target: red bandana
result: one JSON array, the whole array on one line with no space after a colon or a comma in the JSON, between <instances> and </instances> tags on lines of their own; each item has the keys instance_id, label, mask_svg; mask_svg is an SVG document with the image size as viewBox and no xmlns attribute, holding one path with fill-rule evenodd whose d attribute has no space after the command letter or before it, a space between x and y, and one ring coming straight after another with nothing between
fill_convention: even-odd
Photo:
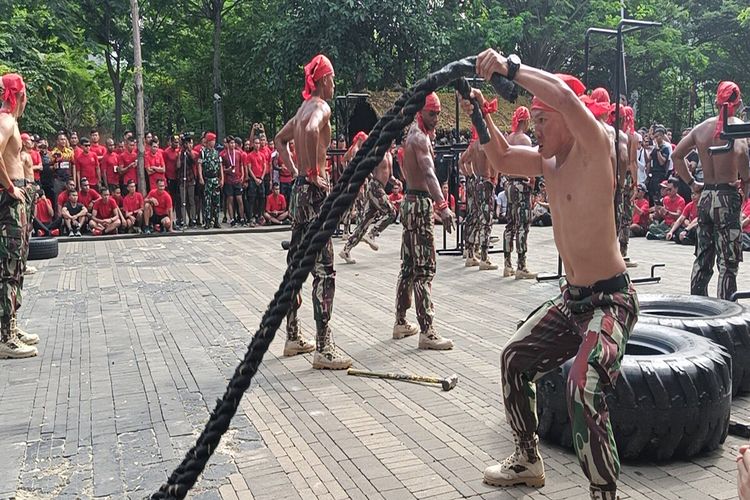
<instances>
[{"instance_id":1,"label":"red bandana","mask_svg":"<svg viewBox=\"0 0 750 500\"><path fill-rule=\"evenodd\" d=\"M206 141L215 141L216 139L216 134L215 134L212 132L207 132L205 136Z\"/></svg>"},{"instance_id":2,"label":"red bandana","mask_svg":"<svg viewBox=\"0 0 750 500\"><path fill-rule=\"evenodd\" d=\"M361 140L363 142L368 138L368 134L363 131L359 131L354 137L352 143L352 145L356 144L357 142Z\"/></svg>"},{"instance_id":3,"label":"red bandana","mask_svg":"<svg viewBox=\"0 0 750 500\"><path fill-rule=\"evenodd\" d=\"M314 57L304 68L305 78L305 86L302 95L304 100L309 100L316 88L316 82L328 75L334 75L334 70L331 62L325 55L319 54Z\"/></svg>"},{"instance_id":4,"label":"red bandana","mask_svg":"<svg viewBox=\"0 0 750 500\"><path fill-rule=\"evenodd\" d=\"M25 91L25 85L21 76L14 73L3 75L2 80L3 93L2 98L3 102L7 102L9 104L11 112L15 111L17 103L17 94Z\"/></svg>"},{"instance_id":5,"label":"red bandana","mask_svg":"<svg viewBox=\"0 0 750 500\"><path fill-rule=\"evenodd\" d=\"M530 120L530 113L528 109L524 106L519 106L514 112L512 117L511 132L515 133L518 129L519 123L522 121L526 121Z\"/></svg>"},{"instance_id":6,"label":"red bandana","mask_svg":"<svg viewBox=\"0 0 750 500\"><path fill-rule=\"evenodd\" d=\"M622 130L629 134L633 133L635 132L634 123L634 111L632 107L628 106L621 107L622 115L621 119L623 120L622 125Z\"/></svg>"},{"instance_id":7,"label":"red bandana","mask_svg":"<svg viewBox=\"0 0 750 500\"><path fill-rule=\"evenodd\" d=\"M434 91L426 96L425 104L421 110L432 111L439 113L441 110L441 104L438 96ZM417 115L417 122L419 127L425 134L429 134L425 127L421 115L420 111Z\"/></svg>"},{"instance_id":8,"label":"red bandana","mask_svg":"<svg viewBox=\"0 0 750 500\"><path fill-rule=\"evenodd\" d=\"M728 109L728 116L730 117L734 115L736 107L740 102L741 98L741 94L740 89L736 83L729 81L721 81L717 89L716 103L719 108L719 113L716 127L714 137L719 137L723 129L724 120L723 115L723 109L726 105Z\"/></svg>"},{"instance_id":9,"label":"red bandana","mask_svg":"<svg viewBox=\"0 0 750 500\"><path fill-rule=\"evenodd\" d=\"M581 96L581 100L596 118L598 119L605 115L609 115L611 109L609 92L605 89L600 87L593 90L589 96Z\"/></svg>"}]
</instances>

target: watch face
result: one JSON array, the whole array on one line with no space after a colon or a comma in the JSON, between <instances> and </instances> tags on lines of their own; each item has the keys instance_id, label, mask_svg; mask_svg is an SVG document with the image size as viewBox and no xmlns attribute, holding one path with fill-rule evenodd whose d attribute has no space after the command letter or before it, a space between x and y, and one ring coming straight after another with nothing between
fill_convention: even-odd
<instances>
[{"instance_id":1,"label":"watch face","mask_svg":"<svg viewBox=\"0 0 750 500\"><path fill-rule=\"evenodd\" d=\"M514 54L513 54L508 57L508 61L514 64L520 65L521 63L520 57L518 55Z\"/></svg>"}]
</instances>

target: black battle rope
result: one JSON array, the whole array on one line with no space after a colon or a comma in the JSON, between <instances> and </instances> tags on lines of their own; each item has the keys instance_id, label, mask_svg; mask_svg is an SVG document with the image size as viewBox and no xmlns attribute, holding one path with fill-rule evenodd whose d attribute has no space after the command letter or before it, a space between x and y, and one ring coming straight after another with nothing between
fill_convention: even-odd
<instances>
[{"instance_id":1,"label":"black battle rope","mask_svg":"<svg viewBox=\"0 0 750 500\"><path fill-rule=\"evenodd\" d=\"M152 499L184 498L196 482L229 426L243 396L258 368L291 304L291 300L299 293L305 280L313 268L318 255L330 239L344 212L351 207L364 181L379 163L400 132L413 121L416 114L424 105L426 97L430 92L475 72L476 57L470 57L450 64L421 81L412 89L401 95L394 105L378 122L325 201L317 218L311 222L284 275L282 282L263 316L260 327L250 342L246 354L236 369L223 396L219 399L203 431L183 460L157 492L152 495ZM513 101L516 97L515 84L495 74L491 81L497 92L506 99ZM473 112L472 122L482 137L489 138L481 113ZM468 84L462 79L457 86L462 96L468 97Z\"/></svg>"}]
</instances>

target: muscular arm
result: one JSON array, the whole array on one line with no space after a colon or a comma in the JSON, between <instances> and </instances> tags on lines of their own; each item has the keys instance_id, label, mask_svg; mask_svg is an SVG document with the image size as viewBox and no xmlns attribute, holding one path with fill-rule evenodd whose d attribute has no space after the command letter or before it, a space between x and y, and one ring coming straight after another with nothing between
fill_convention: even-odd
<instances>
[{"instance_id":1,"label":"muscular arm","mask_svg":"<svg viewBox=\"0 0 750 500\"><path fill-rule=\"evenodd\" d=\"M750 168L750 158L748 152L748 143L747 139L735 140L735 150L739 149L738 153L735 158L735 161L737 165L738 174L743 183L744 192L746 198L750 192Z\"/></svg>"},{"instance_id":2,"label":"muscular arm","mask_svg":"<svg viewBox=\"0 0 750 500\"><path fill-rule=\"evenodd\" d=\"M520 176L532 177L541 176L543 171L542 166L544 161L542 157L535 148L528 146L511 146L502 133L496 126L492 119L490 114L485 117L491 137L491 142L482 146L492 169L496 173L508 174Z\"/></svg>"},{"instance_id":3,"label":"muscular arm","mask_svg":"<svg viewBox=\"0 0 750 500\"><path fill-rule=\"evenodd\" d=\"M433 158L430 149L428 140L426 136L421 136L413 139L415 143L415 154L418 166L424 178L427 189L433 201L439 204L445 201L442 192L441 187L435 173Z\"/></svg>"},{"instance_id":4,"label":"muscular arm","mask_svg":"<svg viewBox=\"0 0 750 500\"><path fill-rule=\"evenodd\" d=\"M14 198L19 199L21 195L12 187L12 182L9 176L7 169L2 153L7 147L8 142L11 135L5 127L0 127L0 183L2 187L8 190L10 195Z\"/></svg>"},{"instance_id":5,"label":"muscular arm","mask_svg":"<svg viewBox=\"0 0 750 500\"><path fill-rule=\"evenodd\" d=\"M291 152L289 148L289 144L293 139L293 135L296 119L297 118L291 118L282 128L275 137L274 142L282 160L291 173L293 177L297 177L298 173L298 170L292 158ZM251 173L251 174L255 181L255 176Z\"/></svg>"},{"instance_id":6,"label":"muscular arm","mask_svg":"<svg viewBox=\"0 0 750 500\"><path fill-rule=\"evenodd\" d=\"M310 115L305 128L305 133L307 136L304 146L306 151L300 151L299 153L303 159L306 158L310 161L317 162L318 154L318 148L320 144L320 137L322 128L329 122L330 116L330 108L325 102L321 105L316 107ZM318 184L319 175L315 175L307 180L314 184ZM325 175L323 171L319 173Z\"/></svg>"},{"instance_id":7,"label":"muscular arm","mask_svg":"<svg viewBox=\"0 0 750 500\"><path fill-rule=\"evenodd\" d=\"M690 186L694 186L695 180L687 165L686 157L695 147L695 139L692 131L678 143L673 155L673 161L676 172L681 179Z\"/></svg>"}]
</instances>

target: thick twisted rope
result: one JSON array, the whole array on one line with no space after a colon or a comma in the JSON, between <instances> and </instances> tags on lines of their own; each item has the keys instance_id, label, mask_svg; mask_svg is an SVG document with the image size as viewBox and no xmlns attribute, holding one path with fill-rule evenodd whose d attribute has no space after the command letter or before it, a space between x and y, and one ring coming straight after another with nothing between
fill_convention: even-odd
<instances>
[{"instance_id":1,"label":"thick twisted rope","mask_svg":"<svg viewBox=\"0 0 750 500\"><path fill-rule=\"evenodd\" d=\"M314 266L318 255L330 239L343 213L351 207L364 181L381 161L385 153L402 130L413 121L416 114L424 105L426 97L429 93L462 77L474 73L475 58L467 58L448 65L419 82L414 88L401 95L394 105L378 122L325 201L318 216L310 225L299 247L295 252L281 283L266 311L243 359L237 367L223 396L219 399L203 431L183 460L157 492L152 495L152 499L184 498L196 482L229 426L244 393L248 388L283 319L289 310L291 304ZM492 82L498 92L510 100L515 100L515 89L512 83L493 78ZM486 124L476 112L473 116L474 125L482 133L486 133Z\"/></svg>"}]
</instances>

